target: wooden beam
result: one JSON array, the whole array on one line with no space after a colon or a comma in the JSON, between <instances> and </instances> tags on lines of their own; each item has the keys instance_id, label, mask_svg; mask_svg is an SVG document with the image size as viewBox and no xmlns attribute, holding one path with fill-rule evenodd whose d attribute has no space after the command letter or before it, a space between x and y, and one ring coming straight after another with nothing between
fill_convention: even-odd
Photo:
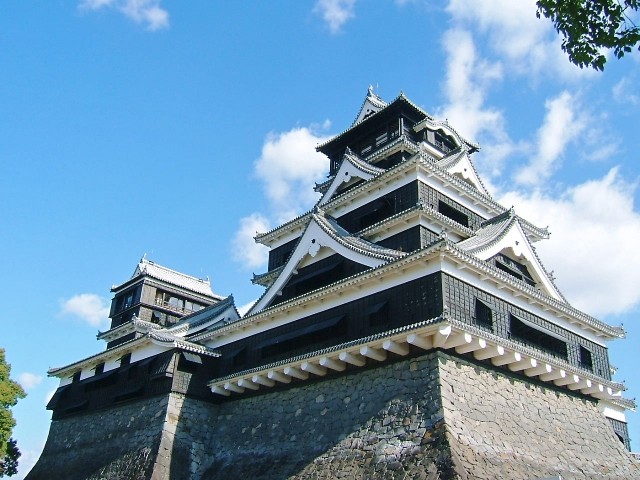
<instances>
[{"instance_id":1,"label":"wooden beam","mask_svg":"<svg viewBox=\"0 0 640 480\"><path fill-rule=\"evenodd\" d=\"M230 391L237 393L242 393L246 390L245 389L240 387L236 384L234 383L228 382L224 384L224 389Z\"/></svg>"},{"instance_id":2,"label":"wooden beam","mask_svg":"<svg viewBox=\"0 0 640 480\"><path fill-rule=\"evenodd\" d=\"M406 339L407 343L414 345L425 350L429 350L433 348L433 342L431 337L425 337L414 334L409 334Z\"/></svg>"},{"instance_id":3,"label":"wooden beam","mask_svg":"<svg viewBox=\"0 0 640 480\"><path fill-rule=\"evenodd\" d=\"M610 387L606 387L600 392L596 392L591 395L595 397L595 398L602 399L610 399L614 397L613 391Z\"/></svg>"},{"instance_id":4,"label":"wooden beam","mask_svg":"<svg viewBox=\"0 0 640 480\"><path fill-rule=\"evenodd\" d=\"M540 380L547 381L552 381L560 379L566 378L567 374L565 370L561 369L555 369L550 372L549 373L540 375Z\"/></svg>"},{"instance_id":5,"label":"wooden beam","mask_svg":"<svg viewBox=\"0 0 640 480\"><path fill-rule=\"evenodd\" d=\"M239 380L238 381L238 385L242 388L247 388L253 390L258 390L260 386L256 384L250 380L246 379L241 379Z\"/></svg>"},{"instance_id":6,"label":"wooden beam","mask_svg":"<svg viewBox=\"0 0 640 480\"><path fill-rule=\"evenodd\" d=\"M405 344L400 344L396 342L390 340L386 340L383 344L383 349L394 353L403 356L407 355L410 351L409 347Z\"/></svg>"},{"instance_id":7,"label":"wooden beam","mask_svg":"<svg viewBox=\"0 0 640 480\"><path fill-rule=\"evenodd\" d=\"M524 371L525 375L532 377L551 373L553 369L554 368L550 365L546 363L541 363L543 364L540 364L536 367L529 368Z\"/></svg>"},{"instance_id":8,"label":"wooden beam","mask_svg":"<svg viewBox=\"0 0 640 480\"><path fill-rule=\"evenodd\" d=\"M255 375L251 378L254 383L268 387L272 387L275 385L275 381L266 377L262 375Z\"/></svg>"},{"instance_id":9,"label":"wooden beam","mask_svg":"<svg viewBox=\"0 0 640 480\"><path fill-rule=\"evenodd\" d=\"M577 383L580 381L580 377L574 374L567 374L565 377L554 380L554 383L559 386L567 385L573 383Z\"/></svg>"},{"instance_id":10,"label":"wooden beam","mask_svg":"<svg viewBox=\"0 0 640 480\"><path fill-rule=\"evenodd\" d=\"M285 375L281 372L280 372L272 370L267 373L267 377L268 379L277 381L283 383L290 383L291 381L291 377L287 375Z\"/></svg>"},{"instance_id":11,"label":"wooden beam","mask_svg":"<svg viewBox=\"0 0 640 480\"><path fill-rule=\"evenodd\" d=\"M387 356L386 351L372 348L368 346L364 346L360 348L360 354L366 357L371 358L378 361L382 361L386 360Z\"/></svg>"},{"instance_id":12,"label":"wooden beam","mask_svg":"<svg viewBox=\"0 0 640 480\"><path fill-rule=\"evenodd\" d=\"M307 362L303 362L301 366L302 371L311 373L315 375L322 376L326 375L327 373L327 368L311 363Z\"/></svg>"},{"instance_id":13,"label":"wooden beam","mask_svg":"<svg viewBox=\"0 0 640 480\"><path fill-rule=\"evenodd\" d=\"M524 358L518 361L508 364L508 369L515 372L531 368L537 367L537 360L533 358Z\"/></svg>"},{"instance_id":14,"label":"wooden beam","mask_svg":"<svg viewBox=\"0 0 640 480\"><path fill-rule=\"evenodd\" d=\"M366 361L360 354L354 354L347 352L341 352L339 355L339 360L343 361L356 366L361 367L365 365Z\"/></svg>"},{"instance_id":15,"label":"wooden beam","mask_svg":"<svg viewBox=\"0 0 640 480\"><path fill-rule=\"evenodd\" d=\"M460 354L464 354L472 352L478 350L486 348L486 340L478 337L475 337L470 343L459 346L455 348L456 352Z\"/></svg>"},{"instance_id":16,"label":"wooden beam","mask_svg":"<svg viewBox=\"0 0 640 480\"><path fill-rule=\"evenodd\" d=\"M598 393L604 393L605 389L603 385L599 383L591 383L593 384L589 387L585 388L581 390L582 393L592 395Z\"/></svg>"},{"instance_id":17,"label":"wooden beam","mask_svg":"<svg viewBox=\"0 0 640 480\"><path fill-rule=\"evenodd\" d=\"M567 388L573 391L577 390L581 390L585 388L591 388L593 384L592 383L590 379L579 378L579 381L575 383L569 384L568 383Z\"/></svg>"},{"instance_id":18,"label":"wooden beam","mask_svg":"<svg viewBox=\"0 0 640 480\"><path fill-rule=\"evenodd\" d=\"M285 367L283 373L286 375L302 380L307 380L309 377L309 373L305 372L302 371L295 367L293 367L287 366L289 367Z\"/></svg>"},{"instance_id":19,"label":"wooden beam","mask_svg":"<svg viewBox=\"0 0 640 480\"><path fill-rule=\"evenodd\" d=\"M518 362L522 360L522 356L517 352L508 352L499 357L495 357L491 358L491 363L496 366L502 366L511 363Z\"/></svg>"},{"instance_id":20,"label":"wooden beam","mask_svg":"<svg viewBox=\"0 0 640 480\"><path fill-rule=\"evenodd\" d=\"M443 348L449 349L450 348L454 348L463 345L471 343L473 341L473 337L470 333L463 332L462 333L455 335L450 336L447 340L443 346Z\"/></svg>"},{"instance_id":21,"label":"wooden beam","mask_svg":"<svg viewBox=\"0 0 640 480\"><path fill-rule=\"evenodd\" d=\"M483 350L478 350L473 353L474 357L478 360L484 360L489 359L495 357L504 355L505 351L503 346L497 345L491 345L493 346L488 346L482 349Z\"/></svg>"},{"instance_id":22,"label":"wooden beam","mask_svg":"<svg viewBox=\"0 0 640 480\"><path fill-rule=\"evenodd\" d=\"M232 393L228 391L224 389L224 388L217 385L211 388L211 390L213 393L225 396L230 396L231 394Z\"/></svg>"},{"instance_id":23,"label":"wooden beam","mask_svg":"<svg viewBox=\"0 0 640 480\"><path fill-rule=\"evenodd\" d=\"M346 368L346 363L343 361L330 358L326 357L323 357L319 359L319 364L324 367L330 368L337 371L344 371Z\"/></svg>"},{"instance_id":24,"label":"wooden beam","mask_svg":"<svg viewBox=\"0 0 640 480\"><path fill-rule=\"evenodd\" d=\"M441 326L435 334L434 336L433 345L436 348L442 348L452 332L452 328L449 324L445 326Z\"/></svg>"}]
</instances>

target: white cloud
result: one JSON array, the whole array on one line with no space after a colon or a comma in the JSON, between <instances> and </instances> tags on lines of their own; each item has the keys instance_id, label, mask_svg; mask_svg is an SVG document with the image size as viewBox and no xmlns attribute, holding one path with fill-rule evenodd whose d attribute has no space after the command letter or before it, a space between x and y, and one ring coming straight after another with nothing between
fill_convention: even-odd
<instances>
[{"instance_id":1,"label":"white cloud","mask_svg":"<svg viewBox=\"0 0 640 480\"><path fill-rule=\"evenodd\" d=\"M255 303L258 299L254 299L254 300L239 307L237 307L238 313L239 313L241 317L245 315Z\"/></svg>"},{"instance_id":2,"label":"white cloud","mask_svg":"<svg viewBox=\"0 0 640 480\"><path fill-rule=\"evenodd\" d=\"M95 294L84 293L76 295L67 300L62 302L60 315L72 315L77 317L94 327L98 327L104 325L107 321L109 313L109 307L105 300L101 297Z\"/></svg>"},{"instance_id":3,"label":"white cloud","mask_svg":"<svg viewBox=\"0 0 640 480\"><path fill-rule=\"evenodd\" d=\"M346 22L355 17L354 8L356 0L317 0L313 10L316 13L322 16L330 31L334 34L339 33Z\"/></svg>"},{"instance_id":4,"label":"white cloud","mask_svg":"<svg viewBox=\"0 0 640 480\"><path fill-rule=\"evenodd\" d=\"M640 96L637 94L636 83L631 80L627 77L623 77L620 81L615 84L612 89L612 93L614 100L618 103L635 106L640 104Z\"/></svg>"},{"instance_id":5,"label":"white cloud","mask_svg":"<svg viewBox=\"0 0 640 480\"><path fill-rule=\"evenodd\" d=\"M267 218L258 213L254 213L249 216L240 219L240 224L239 228L236 232L232 241L232 253L234 260L241 264L247 268L257 268L265 265L268 257L268 248L255 242L253 237L258 233L266 233L269 229L269 222Z\"/></svg>"},{"instance_id":6,"label":"white cloud","mask_svg":"<svg viewBox=\"0 0 640 480\"><path fill-rule=\"evenodd\" d=\"M261 155L254 164L254 174L262 183L272 216L278 223L292 218L309 208L318 198L318 194L313 191L314 182L322 180L328 168L328 159L322 154L315 151L317 144L325 141L326 137L316 135L312 129L304 127L295 129L282 133L270 133L267 137L262 149Z\"/></svg>"},{"instance_id":7,"label":"white cloud","mask_svg":"<svg viewBox=\"0 0 640 480\"><path fill-rule=\"evenodd\" d=\"M634 193L636 185L624 182L616 167L602 178L571 187L559 199L537 191L529 193L511 192L501 195L500 201L506 205L514 205L519 214L539 225L550 225L551 239L535 244L544 264L553 269L560 289L574 306L588 313L600 316L619 314L629 310L640 304L640 255L637 255L637 241L640 236L640 212L634 211Z\"/></svg>"},{"instance_id":8,"label":"white cloud","mask_svg":"<svg viewBox=\"0 0 640 480\"><path fill-rule=\"evenodd\" d=\"M576 139L586 126L585 113L579 111L577 96L565 91L556 97L545 102L546 114L543 124L538 131L537 151L531 161L516 174L516 179L519 183L529 185L537 185L549 178L558 165L558 162L569 143Z\"/></svg>"},{"instance_id":9,"label":"white cloud","mask_svg":"<svg viewBox=\"0 0 640 480\"><path fill-rule=\"evenodd\" d=\"M534 79L539 74L555 75L560 74L564 79L594 74L588 70L581 70L570 63L560 47L561 42L550 21L544 18L538 19L536 15L536 0L490 0L479 2L475 0L450 0L447 10L458 23L476 27L480 33L487 35L490 48L501 58L509 63L509 69Z\"/></svg>"},{"instance_id":10,"label":"white cloud","mask_svg":"<svg viewBox=\"0 0 640 480\"><path fill-rule=\"evenodd\" d=\"M42 382L43 377L29 372L23 372L18 377L18 383L22 386L24 390L31 390Z\"/></svg>"},{"instance_id":11,"label":"white cloud","mask_svg":"<svg viewBox=\"0 0 640 480\"><path fill-rule=\"evenodd\" d=\"M167 11L160 6L161 0L83 0L80 4L80 8L88 10L99 10L105 8L111 8L116 9L135 22L141 24L145 24L148 29L153 31L169 27L169 15Z\"/></svg>"},{"instance_id":12,"label":"white cloud","mask_svg":"<svg viewBox=\"0 0 640 480\"><path fill-rule=\"evenodd\" d=\"M254 162L254 175L261 183L267 201L262 212L256 212L241 219L239 227L231 243L233 258L247 268L257 268L265 265L268 255L268 248L255 243L253 239L256 233L263 233L269 230L271 224L280 224L294 218L312 207L320 197L314 190L314 182L325 180L329 161L323 154L316 152L315 147L329 138L315 133L316 127L300 127L281 133L271 133L266 137L260 157ZM330 126L330 122L326 121L319 128L327 130Z\"/></svg>"},{"instance_id":13,"label":"white cloud","mask_svg":"<svg viewBox=\"0 0 640 480\"><path fill-rule=\"evenodd\" d=\"M443 43L447 56L447 70L444 87L447 104L437 111L436 115L449 121L462 136L472 141L482 141L483 153L476 166L484 173L494 176L501 174L502 164L507 157L523 147L513 143L506 132L503 113L497 109L486 107L485 102L489 88L503 79L503 68L499 62L491 63L479 58L471 32L463 29L451 29L446 32L443 38Z\"/></svg>"}]
</instances>

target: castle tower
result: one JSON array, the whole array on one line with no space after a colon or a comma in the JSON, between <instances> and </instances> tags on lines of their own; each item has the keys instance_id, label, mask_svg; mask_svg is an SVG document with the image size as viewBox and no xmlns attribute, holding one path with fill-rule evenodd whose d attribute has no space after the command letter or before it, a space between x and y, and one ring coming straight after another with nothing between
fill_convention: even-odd
<instances>
[{"instance_id":1,"label":"castle tower","mask_svg":"<svg viewBox=\"0 0 640 480\"><path fill-rule=\"evenodd\" d=\"M110 312L111 325L109 330L98 335L98 339L107 341L107 349L136 337L133 319L138 319L165 327L173 325L186 315L199 311L208 306L220 301L223 297L213 293L208 279L201 279L175 271L150 261L143 256L130 279L111 288L113 295Z\"/></svg>"},{"instance_id":2,"label":"castle tower","mask_svg":"<svg viewBox=\"0 0 640 480\"><path fill-rule=\"evenodd\" d=\"M267 271L252 278L266 289L244 317L239 316L230 297L164 326L158 319L121 319L118 305L124 305L140 275L115 289L112 332L98 336L110 342L107 351L50 372L62 382L49 406L55 412L47 445L29 480L54 472L65 478L163 478L226 479L336 478L520 479L557 477L568 479L640 479L640 466L630 453L625 411L636 406L623 396L624 386L612 379L607 342L624 337L624 332L572 307L562 295L533 246L550 235L492 199L473 166L471 156L480 149L445 122L438 121L401 94L388 104L370 89L350 128L317 148L330 162L329 178L315 187L321 196L313 209L255 239L270 248ZM135 396L124 380L132 366L143 373ZM151 386L159 370L168 379L161 390ZM126 362L114 362L121 354L130 355ZM63 446L78 448L69 454Z\"/></svg>"}]
</instances>

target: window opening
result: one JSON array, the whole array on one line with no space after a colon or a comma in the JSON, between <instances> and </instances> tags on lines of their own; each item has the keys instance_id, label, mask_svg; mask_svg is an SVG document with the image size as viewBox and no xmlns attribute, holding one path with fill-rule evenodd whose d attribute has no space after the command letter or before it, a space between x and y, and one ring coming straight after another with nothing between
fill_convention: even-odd
<instances>
[{"instance_id":1,"label":"window opening","mask_svg":"<svg viewBox=\"0 0 640 480\"><path fill-rule=\"evenodd\" d=\"M131 353L127 353L120 358L120 366L125 366L130 364L131 362Z\"/></svg>"},{"instance_id":2,"label":"window opening","mask_svg":"<svg viewBox=\"0 0 640 480\"><path fill-rule=\"evenodd\" d=\"M105 365L104 362L97 364L96 366L94 370L95 370L95 375L103 374Z\"/></svg>"},{"instance_id":3,"label":"window opening","mask_svg":"<svg viewBox=\"0 0 640 480\"><path fill-rule=\"evenodd\" d=\"M558 338L528 325L524 322L511 314L510 315L510 333L511 337L531 346L536 347L552 355L567 359L567 343Z\"/></svg>"},{"instance_id":4,"label":"window opening","mask_svg":"<svg viewBox=\"0 0 640 480\"><path fill-rule=\"evenodd\" d=\"M480 300L476 298L475 303L475 323L479 326L492 330L493 326L493 313L492 309Z\"/></svg>"},{"instance_id":5,"label":"window opening","mask_svg":"<svg viewBox=\"0 0 640 480\"><path fill-rule=\"evenodd\" d=\"M593 364L592 353L582 345L579 348L579 363L581 367L590 371L593 371Z\"/></svg>"},{"instance_id":6,"label":"window opening","mask_svg":"<svg viewBox=\"0 0 640 480\"><path fill-rule=\"evenodd\" d=\"M468 216L462 212L451 206L445 203L441 200L439 200L438 207L438 212L442 214L460 224L468 228Z\"/></svg>"}]
</instances>

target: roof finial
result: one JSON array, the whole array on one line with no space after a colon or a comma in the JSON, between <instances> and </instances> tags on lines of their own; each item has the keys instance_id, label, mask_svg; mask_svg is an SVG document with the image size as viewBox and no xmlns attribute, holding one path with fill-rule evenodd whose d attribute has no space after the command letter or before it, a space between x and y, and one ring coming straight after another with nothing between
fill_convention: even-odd
<instances>
[{"instance_id":1,"label":"roof finial","mask_svg":"<svg viewBox=\"0 0 640 480\"><path fill-rule=\"evenodd\" d=\"M368 95L374 95L373 86L371 83L368 88Z\"/></svg>"}]
</instances>

